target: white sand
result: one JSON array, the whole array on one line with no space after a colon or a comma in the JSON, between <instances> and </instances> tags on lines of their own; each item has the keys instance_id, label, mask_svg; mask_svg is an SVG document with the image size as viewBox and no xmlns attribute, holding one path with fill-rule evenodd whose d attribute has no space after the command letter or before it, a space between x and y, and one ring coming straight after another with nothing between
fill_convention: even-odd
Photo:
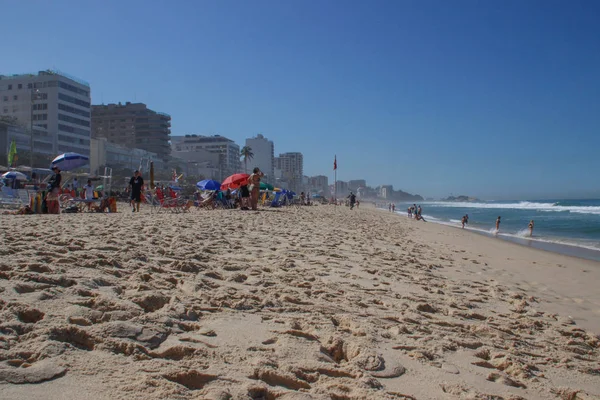
<instances>
[{"instance_id":1,"label":"white sand","mask_svg":"<svg viewBox=\"0 0 600 400\"><path fill-rule=\"evenodd\" d=\"M255 212L229 211L196 211L186 214L119 213L111 215L3 216L0 249L0 399L535 399L600 399L600 263L561 256L443 226L419 222L365 208L352 211L344 207L317 206L304 208Z\"/></svg>"}]
</instances>

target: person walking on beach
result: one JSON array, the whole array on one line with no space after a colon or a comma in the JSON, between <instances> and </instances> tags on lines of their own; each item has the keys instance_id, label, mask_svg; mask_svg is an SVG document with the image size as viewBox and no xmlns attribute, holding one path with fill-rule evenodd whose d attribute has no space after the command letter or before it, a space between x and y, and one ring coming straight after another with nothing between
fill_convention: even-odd
<instances>
[{"instance_id":1,"label":"person walking on beach","mask_svg":"<svg viewBox=\"0 0 600 400\"><path fill-rule=\"evenodd\" d=\"M130 180L128 188L131 192L131 197L132 212L139 212L141 200L141 194L143 189L144 183L143 179L141 176L140 171L136 170L133 177Z\"/></svg>"},{"instance_id":2,"label":"person walking on beach","mask_svg":"<svg viewBox=\"0 0 600 400\"><path fill-rule=\"evenodd\" d=\"M392 212L395 212L395 205L396 204L392 203L391 208L392 208Z\"/></svg>"},{"instance_id":3,"label":"person walking on beach","mask_svg":"<svg viewBox=\"0 0 600 400\"><path fill-rule=\"evenodd\" d=\"M419 204L418 209L417 213L418 211L418 216L421 217L422 217L422 209L420 205Z\"/></svg>"},{"instance_id":4,"label":"person walking on beach","mask_svg":"<svg viewBox=\"0 0 600 400\"><path fill-rule=\"evenodd\" d=\"M496 221L496 233L495 231L496 235L499 231L499 227L501 222L501 218L499 215Z\"/></svg>"},{"instance_id":5,"label":"person walking on beach","mask_svg":"<svg viewBox=\"0 0 600 400\"><path fill-rule=\"evenodd\" d=\"M249 183L249 187L251 194L251 206L252 210L257 210L259 193L260 189L260 183L261 179L264 175L257 166L255 167L252 174L248 178Z\"/></svg>"},{"instance_id":6,"label":"person walking on beach","mask_svg":"<svg viewBox=\"0 0 600 400\"><path fill-rule=\"evenodd\" d=\"M534 226L534 220L531 220L528 225L528 226L530 233L530 237L532 237Z\"/></svg>"},{"instance_id":7,"label":"person walking on beach","mask_svg":"<svg viewBox=\"0 0 600 400\"><path fill-rule=\"evenodd\" d=\"M352 192L350 192L350 195L348 197L350 205L350 209L352 210L353 209L356 202L356 197L354 193Z\"/></svg>"},{"instance_id":8,"label":"person walking on beach","mask_svg":"<svg viewBox=\"0 0 600 400\"><path fill-rule=\"evenodd\" d=\"M463 216L461 221L462 225L462 229L464 229L466 221L466 216L467 215Z\"/></svg>"}]
</instances>

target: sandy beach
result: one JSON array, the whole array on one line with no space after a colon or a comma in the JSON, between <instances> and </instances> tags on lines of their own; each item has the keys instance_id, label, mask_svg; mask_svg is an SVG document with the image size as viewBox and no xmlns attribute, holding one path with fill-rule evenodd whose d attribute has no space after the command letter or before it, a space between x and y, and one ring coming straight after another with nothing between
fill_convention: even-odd
<instances>
[{"instance_id":1,"label":"sandy beach","mask_svg":"<svg viewBox=\"0 0 600 400\"><path fill-rule=\"evenodd\" d=\"M338 399L600 399L600 263L529 248L454 228L411 220L362 205L353 212L345 207L319 206L246 212L235 210L204 210L181 214L132 213L124 206L118 214L73 214L30 216L1 216L4 228L0 234L0 399Z\"/></svg>"}]
</instances>

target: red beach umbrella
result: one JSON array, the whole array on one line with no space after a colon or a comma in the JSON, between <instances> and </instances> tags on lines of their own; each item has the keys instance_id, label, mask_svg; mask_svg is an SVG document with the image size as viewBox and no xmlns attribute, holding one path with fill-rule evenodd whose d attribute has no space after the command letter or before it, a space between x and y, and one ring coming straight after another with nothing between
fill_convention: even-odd
<instances>
[{"instance_id":1,"label":"red beach umbrella","mask_svg":"<svg viewBox=\"0 0 600 400\"><path fill-rule=\"evenodd\" d=\"M221 186L221 190L233 189L237 189L238 188L243 184L247 184L247 183L249 176L248 174L235 174L228 177L222 182Z\"/></svg>"}]
</instances>

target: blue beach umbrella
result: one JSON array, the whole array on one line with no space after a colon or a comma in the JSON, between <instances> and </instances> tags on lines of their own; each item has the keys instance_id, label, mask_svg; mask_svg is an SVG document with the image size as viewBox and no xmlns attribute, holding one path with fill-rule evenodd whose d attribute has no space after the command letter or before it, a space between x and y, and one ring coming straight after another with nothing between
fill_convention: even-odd
<instances>
[{"instance_id":1,"label":"blue beach umbrella","mask_svg":"<svg viewBox=\"0 0 600 400\"><path fill-rule=\"evenodd\" d=\"M203 180L198 182L197 182L196 186L201 190L219 190L222 184L217 181L213 180Z\"/></svg>"},{"instance_id":2,"label":"blue beach umbrella","mask_svg":"<svg viewBox=\"0 0 600 400\"><path fill-rule=\"evenodd\" d=\"M51 168L57 166L60 170L67 171L73 170L89 164L89 157L76 153L69 152L58 156L53 160L51 164Z\"/></svg>"},{"instance_id":3,"label":"blue beach umbrella","mask_svg":"<svg viewBox=\"0 0 600 400\"><path fill-rule=\"evenodd\" d=\"M28 180L27 176L24 174L20 172L16 171L10 171L1 175L1 178L5 179L22 180Z\"/></svg>"}]
</instances>

